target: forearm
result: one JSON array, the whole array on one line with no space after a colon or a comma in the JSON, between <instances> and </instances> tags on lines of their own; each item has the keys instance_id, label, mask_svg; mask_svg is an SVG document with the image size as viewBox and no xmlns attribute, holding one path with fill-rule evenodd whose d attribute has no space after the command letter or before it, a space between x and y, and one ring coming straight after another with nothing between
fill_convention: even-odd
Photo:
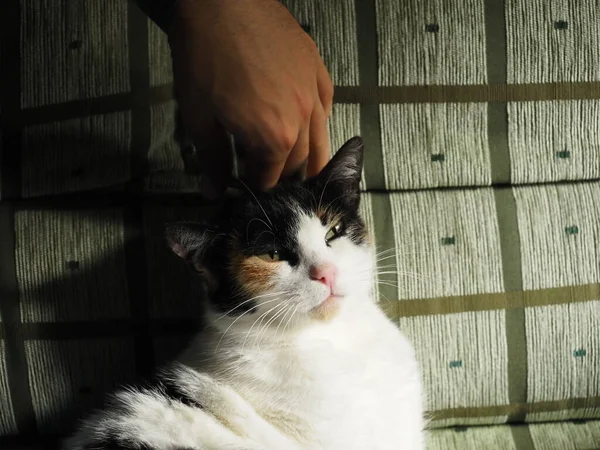
<instances>
[{"instance_id":1,"label":"forearm","mask_svg":"<svg viewBox=\"0 0 600 450\"><path fill-rule=\"evenodd\" d=\"M134 0L135 2L145 14L165 32L167 32L175 11L176 4L180 0Z\"/></svg>"}]
</instances>

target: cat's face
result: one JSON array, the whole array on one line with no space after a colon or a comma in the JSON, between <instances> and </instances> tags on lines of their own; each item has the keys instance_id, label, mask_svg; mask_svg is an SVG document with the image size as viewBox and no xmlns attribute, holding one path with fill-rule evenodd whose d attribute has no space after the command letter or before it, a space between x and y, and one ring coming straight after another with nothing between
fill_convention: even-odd
<instances>
[{"instance_id":1,"label":"cat's face","mask_svg":"<svg viewBox=\"0 0 600 450\"><path fill-rule=\"evenodd\" d=\"M177 224L168 228L167 237L173 251L185 259L197 270L209 274L213 289L213 303L217 310L237 316L263 314L276 325L291 317L324 320L335 316L345 303L367 300L371 286L373 264L372 249L358 211L360 196L359 186L362 168L363 145L359 137L346 142L319 176L300 182L287 182L265 193L248 194L229 203L215 225Z\"/></svg>"}]
</instances>

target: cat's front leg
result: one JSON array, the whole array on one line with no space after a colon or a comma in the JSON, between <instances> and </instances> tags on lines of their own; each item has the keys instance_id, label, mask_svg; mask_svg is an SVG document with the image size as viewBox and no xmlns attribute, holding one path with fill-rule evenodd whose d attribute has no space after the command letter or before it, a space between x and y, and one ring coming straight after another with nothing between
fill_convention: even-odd
<instances>
[{"instance_id":1,"label":"cat's front leg","mask_svg":"<svg viewBox=\"0 0 600 450\"><path fill-rule=\"evenodd\" d=\"M271 423L256 412L253 406L234 390L230 387L216 381L209 375L195 372L194 377L194 389L197 393L199 402L206 413L212 416L234 434L255 443L259 447L252 447L247 450L269 450L273 449L302 450L302 446L291 437L286 435Z\"/></svg>"}]
</instances>

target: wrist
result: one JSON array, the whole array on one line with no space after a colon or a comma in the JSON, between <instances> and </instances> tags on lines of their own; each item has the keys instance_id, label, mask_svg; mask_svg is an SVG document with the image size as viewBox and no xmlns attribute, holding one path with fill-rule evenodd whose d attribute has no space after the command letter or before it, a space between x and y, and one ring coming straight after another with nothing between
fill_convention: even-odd
<instances>
[{"instance_id":1,"label":"wrist","mask_svg":"<svg viewBox=\"0 0 600 450\"><path fill-rule=\"evenodd\" d=\"M184 29L190 26L190 23L195 22L197 19L207 7L207 3L212 3L212 0L176 0L171 14L171 19L167 31L169 38L176 31Z\"/></svg>"}]
</instances>

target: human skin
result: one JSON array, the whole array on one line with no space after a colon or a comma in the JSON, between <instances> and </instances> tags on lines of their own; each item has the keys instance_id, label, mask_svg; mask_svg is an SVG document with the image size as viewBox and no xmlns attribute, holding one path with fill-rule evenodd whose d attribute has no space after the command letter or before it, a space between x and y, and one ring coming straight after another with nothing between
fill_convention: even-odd
<instances>
[{"instance_id":1,"label":"human skin","mask_svg":"<svg viewBox=\"0 0 600 450\"><path fill-rule=\"evenodd\" d=\"M333 87L331 79L314 42L302 29L286 8L276 0L178 0L167 31L172 55L176 92L183 126L188 136L197 143L199 164L216 193L223 191L231 173L231 153L218 146L217 142L225 142L226 131L242 144L242 155L247 179L253 188L266 189L272 187L281 179L303 170L310 176L317 174L327 163L330 153L327 121L332 108Z\"/></svg>"}]
</instances>

